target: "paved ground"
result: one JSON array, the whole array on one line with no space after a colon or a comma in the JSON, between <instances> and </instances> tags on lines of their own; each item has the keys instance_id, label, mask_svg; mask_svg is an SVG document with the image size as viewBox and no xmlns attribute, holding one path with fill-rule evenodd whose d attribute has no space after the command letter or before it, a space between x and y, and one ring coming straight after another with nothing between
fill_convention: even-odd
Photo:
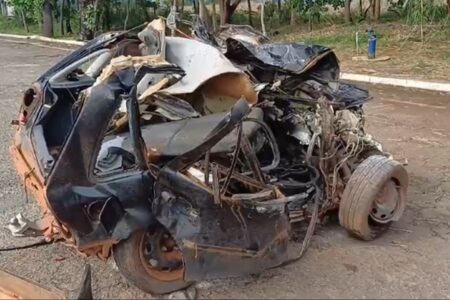
<instances>
[{"instance_id":1,"label":"paved ground","mask_svg":"<svg viewBox=\"0 0 450 300\"><path fill-rule=\"evenodd\" d=\"M313 240L312 246L301 261L285 267L265 272L259 276L200 283L200 297L213 298L450 298L450 121L450 95L385 87L369 86L375 100L368 105L367 129L377 138L400 160L407 159L411 180L408 206L404 216L386 235L373 242L361 242L349 237L336 223L319 228ZM35 217L40 214L32 201L27 202L9 160L10 122L16 116L22 91L43 71L62 56L65 51L8 42L0 39L0 102L2 106L0 124L0 169L0 224L4 225L17 212L25 212L28 217ZM49 246L12 252L0 252L0 268L4 268L47 285L68 289L75 287L86 259L93 264L93 285L96 298L142 298L149 297L127 283L114 268L112 263L79 257L74 250L61 244ZM0 247L28 243L28 240L12 238L5 229L0 228Z\"/></svg>"}]
</instances>

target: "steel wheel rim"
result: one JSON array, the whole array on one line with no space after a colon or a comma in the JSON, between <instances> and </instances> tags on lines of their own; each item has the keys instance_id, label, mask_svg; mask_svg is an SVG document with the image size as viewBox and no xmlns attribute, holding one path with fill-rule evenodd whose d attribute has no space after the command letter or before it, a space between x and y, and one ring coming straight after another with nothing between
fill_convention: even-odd
<instances>
[{"instance_id":1,"label":"steel wheel rim","mask_svg":"<svg viewBox=\"0 0 450 300\"><path fill-rule=\"evenodd\" d=\"M154 278L161 281L174 281L183 279L184 273L184 263L182 253L172 236L162 226L155 229L147 231L143 236L140 243L139 252L140 258L147 273Z\"/></svg>"},{"instance_id":2,"label":"steel wheel rim","mask_svg":"<svg viewBox=\"0 0 450 300\"><path fill-rule=\"evenodd\" d=\"M369 215L372 220L378 223L385 224L390 222L396 219L398 212L400 208L401 197L400 192L400 187L394 179L390 179L382 186L379 192L373 202Z\"/></svg>"}]
</instances>

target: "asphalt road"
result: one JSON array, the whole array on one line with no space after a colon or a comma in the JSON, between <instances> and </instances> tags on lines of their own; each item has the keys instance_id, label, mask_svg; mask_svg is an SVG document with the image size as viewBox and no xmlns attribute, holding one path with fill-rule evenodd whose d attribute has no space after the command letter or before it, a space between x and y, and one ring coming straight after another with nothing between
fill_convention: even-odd
<instances>
[{"instance_id":1,"label":"asphalt road","mask_svg":"<svg viewBox=\"0 0 450 300\"><path fill-rule=\"evenodd\" d=\"M267 271L258 276L210 281L199 283L199 296L211 298L450 298L450 138L450 95L437 93L376 86L368 86L375 99L367 107L367 129L399 160L407 159L411 180L408 206L404 216L387 234L373 242L361 242L350 237L335 222L319 228L308 251L302 260L282 268ZM16 117L22 93L38 75L67 53L60 49L44 48L33 45L11 42L0 39L0 140L0 233L0 247L26 244L30 239L13 238L3 226L14 215L21 212L31 219L39 217L39 211L31 198L27 201L10 162L8 150L11 138L10 121ZM93 265L93 287L96 298L151 298L125 282L112 263L79 256L72 248L60 243L39 248L0 253L0 267L36 281L42 284L69 290L77 286L85 261Z\"/></svg>"}]
</instances>

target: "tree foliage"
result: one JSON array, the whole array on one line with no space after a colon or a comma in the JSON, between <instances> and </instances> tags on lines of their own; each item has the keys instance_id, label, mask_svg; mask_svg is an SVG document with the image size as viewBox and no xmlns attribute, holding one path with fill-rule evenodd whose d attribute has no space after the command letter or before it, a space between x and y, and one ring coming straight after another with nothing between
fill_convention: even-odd
<instances>
[{"instance_id":1,"label":"tree foliage","mask_svg":"<svg viewBox=\"0 0 450 300\"><path fill-rule=\"evenodd\" d=\"M175 0L121 0L10 0L16 11L17 20L27 29L28 24L38 24L42 31L44 23L43 12L44 3L52 4L46 8L51 10L52 24L58 24L56 33L63 35L73 32L80 33L84 39L93 38L97 33L113 30L121 30L133 27L158 16L167 16L172 5L176 6L181 18L190 19L192 13L200 14L213 29L218 21L222 24L235 22L240 23L252 24L259 27L261 23L260 16L262 0L254 2L241 0ZM375 21L380 17L380 0L369 0L370 5L363 8L360 0L266 0L264 6L264 14L263 21L271 31L285 25L294 25L309 24L310 30L315 23L332 22L335 17L331 17L330 10L342 10L345 22L352 22L364 20ZM443 4L437 5L435 1L421 0L388 0L389 9L409 24L417 24L425 22L435 22L449 17L450 11L450 0L444 0ZM359 1L359 10L355 12L351 11L351 1ZM360 15L355 19L352 15Z\"/></svg>"}]
</instances>

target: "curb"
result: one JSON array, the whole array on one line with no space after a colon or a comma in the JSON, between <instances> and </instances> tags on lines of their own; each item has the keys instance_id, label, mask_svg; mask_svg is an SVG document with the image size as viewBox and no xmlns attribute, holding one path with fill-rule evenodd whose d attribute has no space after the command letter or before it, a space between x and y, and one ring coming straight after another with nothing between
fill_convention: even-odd
<instances>
[{"instance_id":1,"label":"curb","mask_svg":"<svg viewBox=\"0 0 450 300\"><path fill-rule=\"evenodd\" d=\"M8 34L0 33L0 37L13 38L17 39L36 40L45 42L58 43L70 45L81 46L85 44L84 42L72 40L67 40L50 38L37 35L29 35L31 36L20 35Z\"/></svg>"},{"instance_id":2,"label":"curb","mask_svg":"<svg viewBox=\"0 0 450 300\"><path fill-rule=\"evenodd\" d=\"M394 86L421 89L443 92L450 92L450 83L440 82L424 81L409 79L390 78L386 77L382 77L367 75L347 73L341 73L340 78L346 80L376 84L390 85Z\"/></svg>"}]
</instances>

